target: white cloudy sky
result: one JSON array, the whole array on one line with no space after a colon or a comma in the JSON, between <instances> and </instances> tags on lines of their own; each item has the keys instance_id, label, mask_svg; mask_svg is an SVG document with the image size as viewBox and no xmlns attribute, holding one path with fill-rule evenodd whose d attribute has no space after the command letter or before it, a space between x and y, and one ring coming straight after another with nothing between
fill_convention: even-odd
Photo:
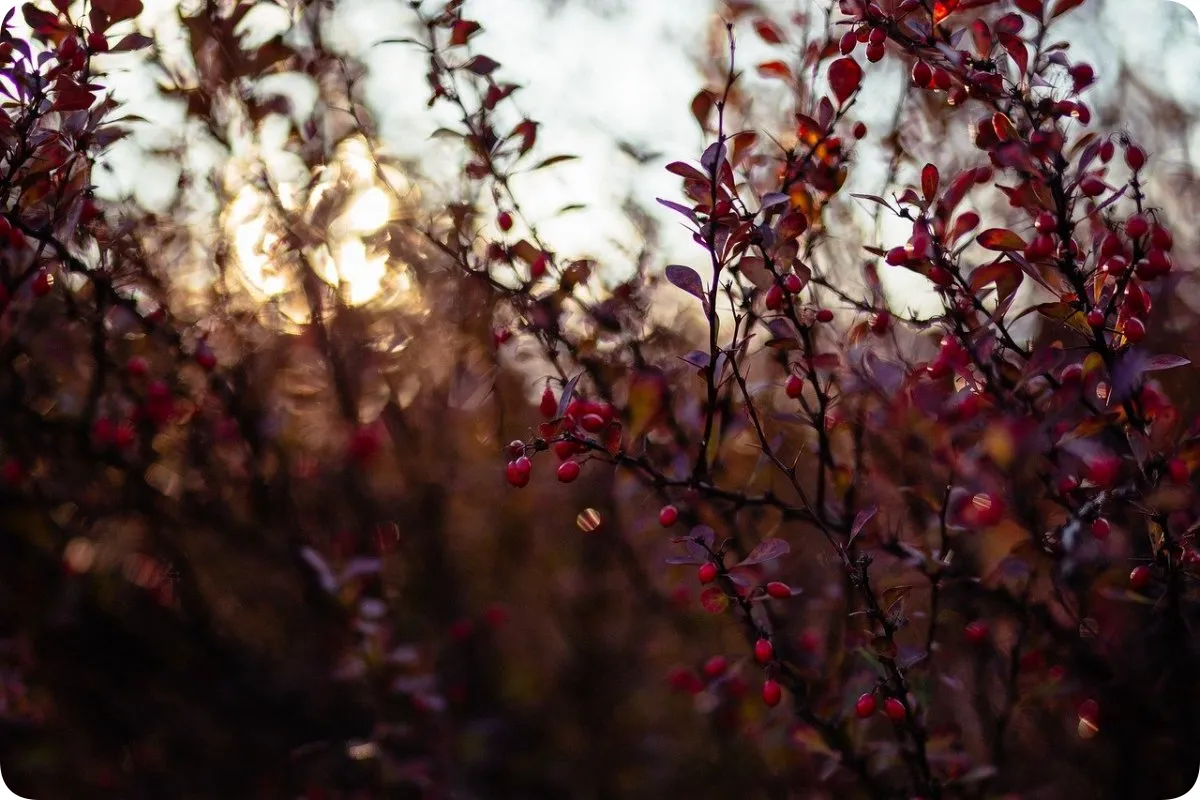
<instances>
[{"instance_id":1,"label":"white cloudy sky","mask_svg":"<svg viewBox=\"0 0 1200 800\"><path fill-rule=\"evenodd\" d=\"M667 160L697 157L703 145L687 106L700 84L693 57L702 47L710 0L467 0L465 13L485 26L475 44L503 64L499 77L524 85L518 98L526 112L543 123L538 140L545 154L572 153L582 158L517 182L523 203L536 219L568 203L587 203L587 209L544 224L547 237L561 252L614 257L611 239L629 240L632 235L619 213L620 200L631 192L653 207L653 197L676 195L678 180L660 169ZM452 170L459 162L447 143L430 143L429 134L443 122L426 108L427 91L419 52L402 46L366 47L374 41L411 34L407 3L372 0L340 0L336 36L346 46L364 53L371 70L367 98L379 117L386 144L400 154L421 155L428 171ZM1100 23L1086 28L1063 25L1062 34L1073 41L1075 55L1098 63L1103 84L1103 65L1118 52L1154 75L1154 83L1167 87L1189 106L1200 107L1200 31L1189 11L1166 0L1093 0ZM173 185L173 177L126 154L118 155L116 184L133 189L149 202ZM147 100L153 85L133 69L118 76L118 90L145 116L171 125L179 116ZM146 25L170 35L176 5L166 0L147 0ZM666 154L664 158L639 168L615 147L617 138ZM666 210L668 259L687 258L691 244ZM775 0L774 6L787 12L816 0ZM879 104L880 126L890 113L890 105Z\"/></svg>"}]
</instances>

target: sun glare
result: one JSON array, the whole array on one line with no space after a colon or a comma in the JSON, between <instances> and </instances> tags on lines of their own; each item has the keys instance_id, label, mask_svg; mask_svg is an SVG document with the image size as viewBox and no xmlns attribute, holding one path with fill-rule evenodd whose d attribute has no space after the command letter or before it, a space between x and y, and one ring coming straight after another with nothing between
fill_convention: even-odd
<instances>
[{"instance_id":1,"label":"sun glare","mask_svg":"<svg viewBox=\"0 0 1200 800\"><path fill-rule=\"evenodd\" d=\"M368 239L392 221L396 210L392 192L380 185L378 171L364 142L352 140L345 142L335 161L320 174L320 181L308 194L308 214L332 191L347 195L336 217L321 230L326 244L307 253L308 260L323 280L339 289L346 304L361 305L377 300L386 288L404 296L415 290L403 265L390 262L388 252L368 244ZM294 277L289 275L287 266L277 262L273 252L280 240L280 223L273 208L260 188L246 183L226 210L224 223L233 240L234 252L246 288L259 300L277 299L294 287ZM297 206L300 188L291 184L279 186L281 201L288 206ZM386 179L395 187L408 188L404 177L386 169Z\"/></svg>"}]
</instances>

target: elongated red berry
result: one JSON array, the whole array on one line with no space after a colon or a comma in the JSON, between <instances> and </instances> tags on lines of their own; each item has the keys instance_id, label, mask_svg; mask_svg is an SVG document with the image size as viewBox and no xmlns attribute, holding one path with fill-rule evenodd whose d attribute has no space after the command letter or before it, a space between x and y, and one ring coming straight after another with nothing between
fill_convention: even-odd
<instances>
[{"instance_id":1,"label":"elongated red berry","mask_svg":"<svg viewBox=\"0 0 1200 800\"><path fill-rule=\"evenodd\" d=\"M788 397L792 399L798 399L803 393L804 384L802 378L794 374L789 376L785 384L785 392Z\"/></svg>"},{"instance_id":2,"label":"elongated red berry","mask_svg":"<svg viewBox=\"0 0 1200 800\"><path fill-rule=\"evenodd\" d=\"M792 589L785 583L778 581L771 581L766 586L766 591L769 597L776 599L787 599L793 596Z\"/></svg>"},{"instance_id":3,"label":"elongated red berry","mask_svg":"<svg viewBox=\"0 0 1200 800\"><path fill-rule=\"evenodd\" d=\"M708 584L713 582L716 578L718 574L718 567L714 564L710 562L701 565L698 571L698 578L701 584Z\"/></svg>"},{"instance_id":4,"label":"elongated red berry","mask_svg":"<svg viewBox=\"0 0 1200 800\"><path fill-rule=\"evenodd\" d=\"M884 708L886 716L894 723L898 723L903 722L907 715L906 707L898 698L890 697L886 700Z\"/></svg>"},{"instance_id":5,"label":"elongated red berry","mask_svg":"<svg viewBox=\"0 0 1200 800\"><path fill-rule=\"evenodd\" d=\"M823 308L816 311L816 321L822 323L828 323L832 321L834 317L833 312L829 309Z\"/></svg>"},{"instance_id":6,"label":"elongated red berry","mask_svg":"<svg viewBox=\"0 0 1200 800\"><path fill-rule=\"evenodd\" d=\"M1172 458L1168 463L1168 472L1172 481L1182 484L1187 483L1190 478L1190 469L1185 461L1180 458Z\"/></svg>"},{"instance_id":7,"label":"elongated red berry","mask_svg":"<svg viewBox=\"0 0 1200 800\"><path fill-rule=\"evenodd\" d=\"M1129 585L1132 590L1136 591L1140 591L1146 588L1149 584L1152 577L1152 573L1150 567L1146 565L1139 565L1132 570L1129 576Z\"/></svg>"},{"instance_id":8,"label":"elongated red berry","mask_svg":"<svg viewBox=\"0 0 1200 800\"><path fill-rule=\"evenodd\" d=\"M762 690L762 698L764 703L770 707L774 707L778 705L782 698L782 689L778 683L772 679L768 679L763 683Z\"/></svg>"},{"instance_id":9,"label":"elongated red berry","mask_svg":"<svg viewBox=\"0 0 1200 800\"><path fill-rule=\"evenodd\" d=\"M1098 540L1103 540L1107 539L1111 532L1111 524L1106 518L1098 517L1091 522L1091 532L1094 538Z\"/></svg>"},{"instance_id":10,"label":"elongated red berry","mask_svg":"<svg viewBox=\"0 0 1200 800\"><path fill-rule=\"evenodd\" d=\"M573 482L579 476L581 469L580 464L575 461L565 461L558 466L557 473L557 477L560 482L565 483Z\"/></svg>"},{"instance_id":11,"label":"elongated red berry","mask_svg":"<svg viewBox=\"0 0 1200 800\"><path fill-rule=\"evenodd\" d=\"M675 524L678 519L679 515L678 509L673 505L665 505L660 509L658 518L659 522L662 527L670 527Z\"/></svg>"},{"instance_id":12,"label":"elongated red berry","mask_svg":"<svg viewBox=\"0 0 1200 800\"><path fill-rule=\"evenodd\" d=\"M553 418L556 414L558 406L558 402L552 390L547 386L543 392L539 405L539 410L543 417L549 419Z\"/></svg>"},{"instance_id":13,"label":"elongated red berry","mask_svg":"<svg viewBox=\"0 0 1200 800\"><path fill-rule=\"evenodd\" d=\"M1146 153L1142 148L1136 145L1131 145L1126 149L1125 156L1126 164L1132 169L1136 171L1144 167L1146 160Z\"/></svg>"},{"instance_id":14,"label":"elongated red berry","mask_svg":"<svg viewBox=\"0 0 1200 800\"><path fill-rule=\"evenodd\" d=\"M770 662L774 655L774 651L772 643L767 639L760 639L755 643L754 650L755 659L761 664L765 664Z\"/></svg>"},{"instance_id":15,"label":"elongated red berry","mask_svg":"<svg viewBox=\"0 0 1200 800\"><path fill-rule=\"evenodd\" d=\"M703 667L703 671L706 677L713 679L721 677L727 671L727 659L721 655L714 655L707 660Z\"/></svg>"},{"instance_id":16,"label":"elongated red berry","mask_svg":"<svg viewBox=\"0 0 1200 800\"><path fill-rule=\"evenodd\" d=\"M858 718L865 719L873 715L877 709L877 702L873 693L863 693L857 700L855 706L855 712Z\"/></svg>"},{"instance_id":17,"label":"elongated red berry","mask_svg":"<svg viewBox=\"0 0 1200 800\"><path fill-rule=\"evenodd\" d=\"M512 214L506 211L501 211L497 217L497 224L500 229L505 232L511 230L513 223Z\"/></svg>"},{"instance_id":18,"label":"elongated red berry","mask_svg":"<svg viewBox=\"0 0 1200 800\"><path fill-rule=\"evenodd\" d=\"M980 644L987 640L989 633L989 627L986 621L980 620L974 620L966 626L964 631L966 640L972 644Z\"/></svg>"}]
</instances>

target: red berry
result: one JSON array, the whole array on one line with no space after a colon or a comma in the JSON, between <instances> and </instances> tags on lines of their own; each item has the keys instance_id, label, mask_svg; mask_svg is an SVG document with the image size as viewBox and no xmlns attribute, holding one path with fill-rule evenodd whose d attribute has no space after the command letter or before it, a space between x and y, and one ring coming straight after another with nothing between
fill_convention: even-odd
<instances>
[{"instance_id":1,"label":"red berry","mask_svg":"<svg viewBox=\"0 0 1200 800\"><path fill-rule=\"evenodd\" d=\"M550 419L556 416L558 405L558 401L555 397L553 391L547 386L543 392L539 405L539 410L543 417Z\"/></svg>"},{"instance_id":2,"label":"red berry","mask_svg":"<svg viewBox=\"0 0 1200 800\"><path fill-rule=\"evenodd\" d=\"M1082 379L1083 373L1083 365L1077 362L1066 366L1060 371L1059 378L1060 382L1066 385L1070 385L1078 382Z\"/></svg>"},{"instance_id":3,"label":"red berry","mask_svg":"<svg viewBox=\"0 0 1200 800\"><path fill-rule=\"evenodd\" d=\"M1126 321L1122 331L1126 339L1131 343L1136 344L1143 340L1146 334L1145 324L1139 318L1133 317Z\"/></svg>"},{"instance_id":4,"label":"red berry","mask_svg":"<svg viewBox=\"0 0 1200 800\"><path fill-rule=\"evenodd\" d=\"M855 712L859 719L866 719L873 715L877 709L877 702L873 693L863 693L857 700L855 706Z\"/></svg>"},{"instance_id":5,"label":"red berry","mask_svg":"<svg viewBox=\"0 0 1200 800\"><path fill-rule=\"evenodd\" d=\"M118 449L123 450L133 444L135 436L135 432L132 426L129 422L122 422L115 427L112 436L112 444Z\"/></svg>"},{"instance_id":6,"label":"red berry","mask_svg":"<svg viewBox=\"0 0 1200 800\"><path fill-rule=\"evenodd\" d=\"M1088 313L1086 318L1089 325L1094 328L1099 328L1103 327L1105 320L1105 316L1104 312L1097 308L1093 308Z\"/></svg>"},{"instance_id":7,"label":"red berry","mask_svg":"<svg viewBox=\"0 0 1200 800\"><path fill-rule=\"evenodd\" d=\"M497 217L497 224L500 229L505 232L511 230L513 223L512 215L506 211L501 211Z\"/></svg>"},{"instance_id":8,"label":"red berry","mask_svg":"<svg viewBox=\"0 0 1200 800\"><path fill-rule=\"evenodd\" d=\"M906 264L910 259L911 255L908 249L903 246L898 246L891 249L886 253L885 258L886 263L893 266L900 266Z\"/></svg>"},{"instance_id":9,"label":"red berry","mask_svg":"<svg viewBox=\"0 0 1200 800\"><path fill-rule=\"evenodd\" d=\"M1109 488L1114 484L1119 474L1121 466L1121 460L1116 455L1105 454L1092 457L1085 462L1086 477L1093 483L1102 488Z\"/></svg>"},{"instance_id":10,"label":"red berry","mask_svg":"<svg viewBox=\"0 0 1200 800\"><path fill-rule=\"evenodd\" d=\"M379 435L373 427L363 426L355 430L349 442L347 452L352 461L362 464L368 462L379 452L380 444Z\"/></svg>"},{"instance_id":11,"label":"red berry","mask_svg":"<svg viewBox=\"0 0 1200 800\"><path fill-rule=\"evenodd\" d=\"M1190 477L1190 469L1185 461L1180 458L1172 458L1168 463L1168 472L1172 481L1182 484L1187 483Z\"/></svg>"},{"instance_id":12,"label":"red berry","mask_svg":"<svg viewBox=\"0 0 1200 800\"><path fill-rule=\"evenodd\" d=\"M198 348L195 354L195 358L198 365L206 371L211 371L217 366L217 359L212 349L205 346Z\"/></svg>"},{"instance_id":13,"label":"red berry","mask_svg":"<svg viewBox=\"0 0 1200 800\"><path fill-rule=\"evenodd\" d=\"M1136 171L1142 169L1146 162L1146 154L1144 150L1136 145L1131 145L1126 149L1125 156L1126 163L1131 169Z\"/></svg>"},{"instance_id":14,"label":"red berry","mask_svg":"<svg viewBox=\"0 0 1200 800\"><path fill-rule=\"evenodd\" d=\"M580 475L581 468L579 463L575 461L565 461L558 466L557 473L557 477L560 482L565 483L569 483L575 480Z\"/></svg>"},{"instance_id":15,"label":"red berry","mask_svg":"<svg viewBox=\"0 0 1200 800\"><path fill-rule=\"evenodd\" d=\"M1098 540L1102 540L1107 539L1111 532L1111 525L1109 521L1101 516L1092 521L1091 526L1091 532L1094 538Z\"/></svg>"},{"instance_id":16,"label":"red berry","mask_svg":"<svg viewBox=\"0 0 1200 800\"><path fill-rule=\"evenodd\" d=\"M990 630L987 622L982 620L971 621L966 627L964 631L967 641L976 645L981 644L987 640Z\"/></svg>"},{"instance_id":17,"label":"red berry","mask_svg":"<svg viewBox=\"0 0 1200 800\"><path fill-rule=\"evenodd\" d=\"M14 487L19 485L24 481L25 471L21 462L15 458L8 458L0 469L0 476L7 485Z\"/></svg>"},{"instance_id":18,"label":"red berry","mask_svg":"<svg viewBox=\"0 0 1200 800\"><path fill-rule=\"evenodd\" d=\"M586 432L595 433L603 429L605 422L604 418L598 414L589 414L584 415L580 421L581 426Z\"/></svg>"},{"instance_id":19,"label":"red berry","mask_svg":"<svg viewBox=\"0 0 1200 800\"><path fill-rule=\"evenodd\" d=\"M1126 232L1130 237L1139 238L1146 235L1149 231L1149 224L1145 217L1140 215L1136 215L1129 218L1126 223Z\"/></svg>"},{"instance_id":20,"label":"red berry","mask_svg":"<svg viewBox=\"0 0 1200 800\"><path fill-rule=\"evenodd\" d=\"M538 280L546 274L549 264L549 257L545 252L541 252L530 265L530 274L531 280Z\"/></svg>"},{"instance_id":21,"label":"red berry","mask_svg":"<svg viewBox=\"0 0 1200 800\"><path fill-rule=\"evenodd\" d=\"M778 581L771 581L766 586L766 591L769 597L776 599L786 599L793 596L792 589L785 583Z\"/></svg>"},{"instance_id":22,"label":"red berry","mask_svg":"<svg viewBox=\"0 0 1200 800\"><path fill-rule=\"evenodd\" d=\"M727 660L724 656L718 655L714 655L707 660L703 667L703 671L706 677L713 679L721 677L727 671Z\"/></svg>"},{"instance_id":23,"label":"red berry","mask_svg":"<svg viewBox=\"0 0 1200 800\"><path fill-rule=\"evenodd\" d=\"M557 440L552 447L553 451L560 461L565 461L577 452L576 445L574 442L566 440Z\"/></svg>"},{"instance_id":24,"label":"red berry","mask_svg":"<svg viewBox=\"0 0 1200 800\"><path fill-rule=\"evenodd\" d=\"M799 376L794 374L789 376L785 384L785 392L788 397L794 399L798 398L802 395L804 386L803 381Z\"/></svg>"},{"instance_id":25,"label":"red berry","mask_svg":"<svg viewBox=\"0 0 1200 800\"><path fill-rule=\"evenodd\" d=\"M703 684L701 680L691 672L682 668L677 667L671 670L668 675L668 679L671 685L675 690L691 694L697 694L703 690Z\"/></svg>"},{"instance_id":26,"label":"red berry","mask_svg":"<svg viewBox=\"0 0 1200 800\"><path fill-rule=\"evenodd\" d=\"M917 86L923 88L929 87L933 79L933 72L929 65L922 61L918 61L914 65L911 72L912 83Z\"/></svg>"},{"instance_id":27,"label":"red berry","mask_svg":"<svg viewBox=\"0 0 1200 800\"><path fill-rule=\"evenodd\" d=\"M903 722L907 715L906 709L903 703L898 698L890 697L886 700L884 708L886 716L894 723L898 723Z\"/></svg>"},{"instance_id":28,"label":"red berry","mask_svg":"<svg viewBox=\"0 0 1200 800\"><path fill-rule=\"evenodd\" d=\"M1104 181L1096 175L1087 175L1079 183L1080 190L1085 196L1092 197L1096 197L1104 193L1108 188Z\"/></svg>"},{"instance_id":29,"label":"red berry","mask_svg":"<svg viewBox=\"0 0 1200 800\"><path fill-rule=\"evenodd\" d=\"M839 41L839 50L842 56L848 55L855 49L858 43L858 39L856 33L851 31L844 34Z\"/></svg>"},{"instance_id":30,"label":"red berry","mask_svg":"<svg viewBox=\"0 0 1200 800\"><path fill-rule=\"evenodd\" d=\"M872 63L876 63L884 58L886 51L885 46L881 43L869 43L866 49L867 60Z\"/></svg>"},{"instance_id":31,"label":"red berry","mask_svg":"<svg viewBox=\"0 0 1200 800\"><path fill-rule=\"evenodd\" d=\"M816 313L816 321L822 323L828 323L832 321L834 317L833 312L829 309L821 308Z\"/></svg>"},{"instance_id":32,"label":"red berry","mask_svg":"<svg viewBox=\"0 0 1200 800\"><path fill-rule=\"evenodd\" d=\"M1045 211L1039 214L1035 221L1035 228L1039 234L1049 234L1054 232L1057 226L1057 219L1053 213Z\"/></svg>"},{"instance_id":33,"label":"red berry","mask_svg":"<svg viewBox=\"0 0 1200 800\"><path fill-rule=\"evenodd\" d=\"M147 362L143 358L135 356L129 359L126 364L125 368L128 374L134 377L140 377L145 375L148 370Z\"/></svg>"},{"instance_id":34,"label":"red berry","mask_svg":"<svg viewBox=\"0 0 1200 800\"><path fill-rule=\"evenodd\" d=\"M854 138L860 140L866 137L868 130L866 124L860 121L861 122L856 122L852 129L852 134Z\"/></svg>"},{"instance_id":35,"label":"red berry","mask_svg":"<svg viewBox=\"0 0 1200 800\"><path fill-rule=\"evenodd\" d=\"M112 440L115 426L113 422L106 418L99 418L94 421L92 428L92 438L95 443L102 446L110 444Z\"/></svg>"},{"instance_id":36,"label":"red berry","mask_svg":"<svg viewBox=\"0 0 1200 800\"><path fill-rule=\"evenodd\" d=\"M764 703L770 707L774 707L778 705L782 698L782 690L778 682L772 679L768 679L763 683L762 690L762 698Z\"/></svg>"},{"instance_id":37,"label":"red berry","mask_svg":"<svg viewBox=\"0 0 1200 800\"><path fill-rule=\"evenodd\" d=\"M517 488L521 488L527 485L530 479L532 466L530 460L524 456L509 462L506 468L506 478L509 484Z\"/></svg>"},{"instance_id":38,"label":"red berry","mask_svg":"<svg viewBox=\"0 0 1200 800\"><path fill-rule=\"evenodd\" d=\"M773 284L767 291L765 302L766 308L773 311L779 310L783 306L784 293L781 287L777 284Z\"/></svg>"},{"instance_id":39,"label":"red berry","mask_svg":"<svg viewBox=\"0 0 1200 800\"><path fill-rule=\"evenodd\" d=\"M1132 590L1136 591L1140 591L1146 588L1149 584L1152 577L1152 573L1150 567L1146 565L1139 565L1132 570L1129 576L1129 585Z\"/></svg>"},{"instance_id":40,"label":"red berry","mask_svg":"<svg viewBox=\"0 0 1200 800\"><path fill-rule=\"evenodd\" d=\"M701 565L698 571L698 578L701 584L708 584L713 582L716 578L718 574L718 567L714 564L710 562Z\"/></svg>"},{"instance_id":41,"label":"red berry","mask_svg":"<svg viewBox=\"0 0 1200 800\"><path fill-rule=\"evenodd\" d=\"M774 653L773 646L768 639L760 639L755 643L754 650L755 659L761 664L767 664L772 660Z\"/></svg>"},{"instance_id":42,"label":"red berry","mask_svg":"<svg viewBox=\"0 0 1200 800\"><path fill-rule=\"evenodd\" d=\"M871 44L881 44L886 41L887 33L883 28L877 27L871 29L868 35L868 42Z\"/></svg>"},{"instance_id":43,"label":"red berry","mask_svg":"<svg viewBox=\"0 0 1200 800\"><path fill-rule=\"evenodd\" d=\"M1174 242L1173 236L1168 229L1156 224L1151 231L1153 245L1165 252L1172 251Z\"/></svg>"},{"instance_id":44,"label":"red berry","mask_svg":"<svg viewBox=\"0 0 1200 800\"><path fill-rule=\"evenodd\" d=\"M674 525L678 519L679 515L678 509L673 505L665 505L660 510L658 517L659 522L662 527L670 527Z\"/></svg>"},{"instance_id":45,"label":"red berry","mask_svg":"<svg viewBox=\"0 0 1200 800\"><path fill-rule=\"evenodd\" d=\"M510 459L515 459L525 455L525 443L521 440L512 440L507 446L506 451Z\"/></svg>"},{"instance_id":46,"label":"red berry","mask_svg":"<svg viewBox=\"0 0 1200 800\"><path fill-rule=\"evenodd\" d=\"M792 294L798 293L802 290L804 285L802 280L798 275L791 273L784 278L784 287L786 291Z\"/></svg>"},{"instance_id":47,"label":"red berry","mask_svg":"<svg viewBox=\"0 0 1200 800\"><path fill-rule=\"evenodd\" d=\"M1099 722L1099 705L1094 699L1088 698L1081 702L1077 710L1078 715L1080 719L1095 725Z\"/></svg>"},{"instance_id":48,"label":"red berry","mask_svg":"<svg viewBox=\"0 0 1200 800\"><path fill-rule=\"evenodd\" d=\"M48 294L52 289L54 281L52 276L49 271L42 269L37 272L32 284L32 290L35 296L42 297Z\"/></svg>"}]
</instances>

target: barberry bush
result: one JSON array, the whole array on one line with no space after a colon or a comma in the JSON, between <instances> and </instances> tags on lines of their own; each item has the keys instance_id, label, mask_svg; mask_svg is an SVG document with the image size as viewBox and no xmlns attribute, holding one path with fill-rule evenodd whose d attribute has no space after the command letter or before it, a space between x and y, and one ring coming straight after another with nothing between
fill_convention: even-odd
<instances>
[{"instance_id":1,"label":"barberry bush","mask_svg":"<svg viewBox=\"0 0 1200 800\"><path fill-rule=\"evenodd\" d=\"M694 242L688 263L661 264L650 215L632 206L647 243L626 278L586 255L556 252L520 194L521 176L573 158L546 150L504 66L486 54L470 2L407 2L410 35L372 43L421 53L430 107L462 168L452 191L386 149L364 96L365 62L329 40L336 3L211 3L178 12L178 29L157 39L138 27L140 0L55 1L11 11L0 28L0 303L0 403L4 776L24 796L339 797L711 796L917 798L1180 796L1197 780L1197 620L1200 436L1189 353L1196 341L1190 171L1156 172L1154 121L1187 131L1186 114L1128 75L1150 113L1096 92L1098 68L1075 58L1059 31L1084 0L847 0L782 16L764 2L727 0L714 20L702 87L689 106L705 144L668 159L682 192L658 199ZM96 189L111 153L132 141L176 177L165 204ZM112 72L150 69L179 119L147 144L144 123L106 90ZM893 101L892 128L872 131L862 111ZM926 294L920 305L895 290L898 278ZM877 91L886 77L903 77L896 99Z\"/></svg>"}]
</instances>

